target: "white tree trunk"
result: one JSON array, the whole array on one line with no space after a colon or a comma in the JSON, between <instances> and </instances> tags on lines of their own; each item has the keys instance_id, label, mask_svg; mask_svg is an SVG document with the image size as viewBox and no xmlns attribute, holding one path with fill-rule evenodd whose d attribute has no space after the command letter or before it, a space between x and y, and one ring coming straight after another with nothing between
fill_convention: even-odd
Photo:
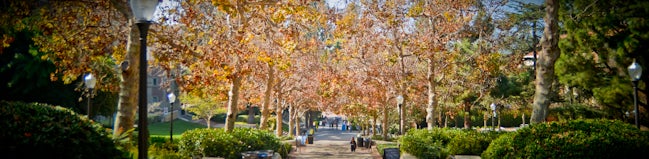
<instances>
[{"instance_id":1,"label":"white tree trunk","mask_svg":"<svg viewBox=\"0 0 649 159\"><path fill-rule=\"evenodd\" d=\"M135 121L135 113L138 107L138 95L139 82L133 82L135 81L139 81L139 74L138 76L139 68L139 59L140 55L139 50L140 45L139 40L139 31L136 25L131 21L129 22L130 28L127 44L125 61L128 61L128 68L121 73L120 89L118 106L113 129L113 137L116 138L120 137L125 132L133 128Z\"/></svg>"},{"instance_id":2,"label":"white tree trunk","mask_svg":"<svg viewBox=\"0 0 649 159\"><path fill-rule=\"evenodd\" d=\"M428 65L429 65L427 73L428 91L428 104L426 110L427 113L426 118L427 126L428 130L432 130L432 129L435 125L434 118L435 102L435 98L436 94L435 91L436 85L434 77L434 67L435 67L434 63L432 59L428 59Z\"/></svg>"},{"instance_id":3,"label":"white tree trunk","mask_svg":"<svg viewBox=\"0 0 649 159\"><path fill-rule=\"evenodd\" d=\"M233 77L228 95L229 96L228 103L228 110L226 118L225 128L226 132L230 132L234 129L234 125L236 120L236 115L238 112L238 103L239 89L241 84L241 80L243 78L238 74L234 74Z\"/></svg>"},{"instance_id":4,"label":"white tree trunk","mask_svg":"<svg viewBox=\"0 0 649 159\"><path fill-rule=\"evenodd\" d=\"M290 105L289 108L289 136L293 136L297 134L293 133L296 132L295 129L295 125L296 121L295 123L296 112L294 106L295 105Z\"/></svg>"}]
</instances>

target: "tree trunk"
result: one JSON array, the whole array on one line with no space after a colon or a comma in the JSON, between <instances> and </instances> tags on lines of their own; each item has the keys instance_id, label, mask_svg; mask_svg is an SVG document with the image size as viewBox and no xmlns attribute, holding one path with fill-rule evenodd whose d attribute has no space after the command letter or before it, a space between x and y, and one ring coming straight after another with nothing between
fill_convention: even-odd
<instances>
[{"instance_id":1,"label":"tree trunk","mask_svg":"<svg viewBox=\"0 0 649 159\"><path fill-rule=\"evenodd\" d=\"M470 104L466 104L464 108L465 108L464 113L464 127L465 129L469 129L471 128L470 111L471 106Z\"/></svg>"},{"instance_id":2,"label":"tree trunk","mask_svg":"<svg viewBox=\"0 0 649 159\"><path fill-rule=\"evenodd\" d=\"M445 128L448 127L448 117L450 116L446 115L444 117L444 126Z\"/></svg>"},{"instance_id":3,"label":"tree trunk","mask_svg":"<svg viewBox=\"0 0 649 159\"><path fill-rule=\"evenodd\" d=\"M555 79L554 68L555 63L560 54L560 51L558 47L559 34L558 33L558 14L559 4L558 0L546 0L546 14L544 19L545 23L544 36L542 40L542 51L538 60L538 68L536 72L535 91L533 106L533 110L530 122L535 123L545 122L545 118L547 117L548 108L551 103L550 99L549 99L552 87L552 84Z\"/></svg>"},{"instance_id":4,"label":"tree trunk","mask_svg":"<svg viewBox=\"0 0 649 159\"><path fill-rule=\"evenodd\" d=\"M251 124L256 124L254 120L255 113L254 110L254 105L253 107L252 103L250 103L246 104L246 105L248 113L248 115L247 124L253 125Z\"/></svg>"},{"instance_id":5,"label":"tree trunk","mask_svg":"<svg viewBox=\"0 0 649 159\"><path fill-rule=\"evenodd\" d=\"M388 139L387 132L388 134L388 116L387 105L385 104L383 104L383 109L382 128L381 126L382 131L381 132L384 140Z\"/></svg>"},{"instance_id":6,"label":"tree trunk","mask_svg":"<svg viewBox=\"0 0 649 159\"><path fill-rule=\"evenodd\" d=\"M484 114L483 115L483 127L487 128L485 127L487 127L487 123L488 117L486 113Z\"/></svg>"},{"instance_id":7,"label":"tree trunk","mask_svg":"<svg viewBox=\"0 0 649 159\"><path fill-rule=\"evenodd\" d=\"M428 104L426 110L427 113L426 118L427 126L428 130L432 130L432 129L435 125L434 119L435 101L435 95L436 97L435 91L436 85L434 77L434 71L435 67L434 63L432 59L428 59L428 65L429 65L427 73L428 87Z\"/></svg>"},{"instance_id":8,"label":"tree trunk","mask_svg":"<svg viewBox=\"0 0 649 159\"><path fill-rule=\"evenodd\" d=\"M211 118L213 117L209 116L211 117L207 117L206 124L207 122L207 128L210 129L211 127Z\"/></svg>"},{"instance_id":9,"label":"tree trunk","mask_svg":"<svg viewBox=\"0 0 649 159\"><path fill-rule=\"evenodd\" d=\"M376 134L376 125L377 117L378 116L374 115L371 124L372 122L371 130L372 136L375 136Z\"/></svg>"},{"instance_id":10,"label":"tree trunk","mask_svg":"<svg viewBox=\"0 0 649 159\"><path fill-rule=\"evenodd\" d=\"M260 129L264 130L268 129L267 126L268 121L270 112L270 108L269 107L272 89L273 88L274 74L274 68L271 64L267 64L267 65L269 69L267 73L266 89L264 93L264 99L261 110L260 127ZM281 115L281 112L276 113ZM278 123L281 123L281 121L278 121ZM281 117L277 119L281 119ZM280 124L277 125L282 125Z\"/></svg>"},{"instance_id":11,"label":"tree trunk","mask_svg":"<svg viewBox=\"0 0 649 159\"><path fill-rule=\"evenodd\" d=\"M300 131L301 131L300 128L300 119L299 115L296 115L294 120L295 122L295 126L296 126L295 130L296 136L300 136L302 135ZM296 112L296 114L300 114L298 113Z\"/></svg>"},{"instance_id":12,"label":"tree trunk","mask_svg":"<svg viewBox=\"0 0 649 159\"><path fill-rule=\"evenodd\" d=\"M276 134L278 137L283 135L283 106L282 106L278 103L276 103Z\"/></svg>"},{"instance_id":13,"label":"tree trunk","mask_svg":"<svg viewBox=\"0 0 649 159\"><path fill-rule=\"evenodd\" d=\"M120 137L125 132L133 128L135 121L135 113L137 109L138 99L138 95L139 82L133 82L135 81L139 81L139 74L138 76L139 68L139 60L140 54L139 50L140 46L139 39L139 31L136 25L130 20L130 30L127 44L125 61L129 66L126 70L122 70L121 77L119 98L117 114L116 114L113 131L113 137L116 138Z\"/></svg>"},{"instance_id":14,"label":"tree trunk","mask_svg":"<svg viewBox=\"0 0 649 159\"><path fill-rule=\"evenodd\" d=\"M228 109L225 126L225 130L226 132L230 132L233 130L236 119L236 116L238 112L237 104L238 102L239 90L241 83L241 81L242 77L238 74L234 74L232 80L229 93L228 94L229 98L228 103Z\"/></svg>"},{"instance_id":15,"label":"tree trunk","mask_svg":"<svg viewBox=\"0 0 649 159\"><path fill-rule=\"evenodd\" d=\"M289 108L289 136L294 136L296 135L295 130L295 118L296 114L294 106L290 105Z\"/></svg>"}]
</instances>

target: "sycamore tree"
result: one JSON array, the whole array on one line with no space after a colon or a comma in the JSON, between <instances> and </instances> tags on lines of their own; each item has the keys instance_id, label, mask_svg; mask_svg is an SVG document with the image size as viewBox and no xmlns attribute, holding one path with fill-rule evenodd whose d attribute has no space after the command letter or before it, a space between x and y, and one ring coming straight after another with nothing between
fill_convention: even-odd
<instances>
[{"instance_id":1,"label":"sycamore tree","mask_svg":"<svg viewBox=\"0 0 649 159\"><path fill-rule=\"evenodd\" d=\"M417 56L427 62L426 72L426 83L428 98L426 109L426 120L429 131L434 127L434 117L437 100L437 87L439 70L443 70L449 62L443 60L443 52L446 48L447 44L458 37L458 32L469 22L471 14L468 10L471 5L476 2L468 1L458 1L454 2L440 1L417 1L408 14L413 17L417 18L417 26L418 30L413 38L414 47L413 51Z\"/></svg>"},{"instance_id":2,"label":"sycamore tree","mask_svg":"<svg viewBox=\"0 0 649 159\"><path fill-rule=\"evenodd\" d=\"M17 1L8 3L9 9L2 15L3 19L10 18L2 21L3 25L10 23L19 30L24 29L38 30L41 34L33 38L35 44L43 54L40 58L52 61L57 68L49 77L53 81L60 80L69 85L83 74L90 73L97 75L99 84L97 90L119 92L118 112L115 121L114 136L119 137L125 132L133 128L135 119L135 111L137 107L137 93L138 83L133 81L138 81L138 67L127 67L139 65L139 31L136 26L127 0L102 0L100 1L49 1L45 3L38 1ZM111 63L123 64L122 70L112 69L99 69L98 64L105 64L107 60ZM106 75L111 74L103 71L118 73L120 78L107 78ZM3 34L3 44L13 38Z\"/></svg>"}]
</instances>

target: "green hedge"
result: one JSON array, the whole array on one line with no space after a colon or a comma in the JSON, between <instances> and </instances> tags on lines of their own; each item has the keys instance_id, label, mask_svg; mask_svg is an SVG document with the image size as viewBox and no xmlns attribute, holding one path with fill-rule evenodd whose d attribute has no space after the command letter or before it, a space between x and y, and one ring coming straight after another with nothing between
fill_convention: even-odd
<instances>
[{"instance_id":1,"label":"green hedge","mask_svg":"<svg viewBox=\"0 0 649 159\"><path fill-rule=\"evenodd\" d=\"M637 158L634 156L645 156L649 155L649 133L641 131L633 126L616 120L594 119L580 119L566 122L557 122L534 124L521 129L510 135L504 135L495 140L481 156L486 159L497 158Z\"/></svg>"},{"instance_id":2,"label":"green hedge","mask_svg":"<svg viewBox=\"0 0 649 159\"><path fill-rule=\"evenodd\" d=\"M400 139L402 150L410 154L419 158L446 158L450 155L480 155L483 151L487 149L491 142L500 135L508 132L480 132L473 130L442 128L435 128L431 131L426 129L412 130Z\"/></svg>"},{"instance_id":3,"label":"green hedge","mask_svg":"<svg viewBox=\"0 0 649 159\"><path fill-rule=\"evenodd\" d=\"M198 156L209 157L242 158L241 153L245 151L266 150L273 150L286 158L291 149L291 145L289 144L281 143L278 138L271 133L267 131L245 128L235 128L231 133L227 133L222 129L197 129L184 132L179 142L179 153L185 156L192 157Z\"/></svg>"},{"instance_id":4,"label":"green hedge","mask_svg":"<svg viewBox=\"0 0 649 159\"><path fill-rule=\"evenodd\" d=\"M447 148L446 150L445 145L449 143L451 139L450 133L446 133L448 129L435 128L431 131L423 129L415 130L411 130L405 135L400 139L401 146L401 150L419 158L426 158L430 159L441 158L447 158L449 154Z\"/></svg>"},{"instance_id":5,"label":"green hedge","mask_svg":"<svg viewBox=\"0 0 649 159\"><path fill-rule=\"evenodd\" d=\"M99 124L66 108L44 104L0 101L0 126L2 129L0 132L0 150L2 150L2 156L9 158L113 158L123 158L125 153L117 149L110 136L110 133Z\"/></svg>"}]
</instances>

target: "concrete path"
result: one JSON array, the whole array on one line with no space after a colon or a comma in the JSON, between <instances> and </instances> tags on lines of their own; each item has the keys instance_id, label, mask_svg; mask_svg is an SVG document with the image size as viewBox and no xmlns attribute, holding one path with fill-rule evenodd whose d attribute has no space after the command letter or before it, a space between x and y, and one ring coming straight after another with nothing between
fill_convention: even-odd
<instances>
[{"instance_id":1,"label":"concrete path","mask_svg":"<svg viewBox=\"0 0 649 159\"><path fill-rule=\"evenodd\" d=\"M356 137L358 131L351 132L347 131L341 131L339 126L338 129L327 127L320 127L318 131L314 134L314 144L307 144L304 146L294 147L294 151L289 154L289 158L294 159L335 159L339 158L352 159L380 159L381 157L378 153L374 147L371 149L361 148L357 148L355 152L351 152L350 146L349 141L350 143L352 137Z\"/></svg>"}]
</instances>

